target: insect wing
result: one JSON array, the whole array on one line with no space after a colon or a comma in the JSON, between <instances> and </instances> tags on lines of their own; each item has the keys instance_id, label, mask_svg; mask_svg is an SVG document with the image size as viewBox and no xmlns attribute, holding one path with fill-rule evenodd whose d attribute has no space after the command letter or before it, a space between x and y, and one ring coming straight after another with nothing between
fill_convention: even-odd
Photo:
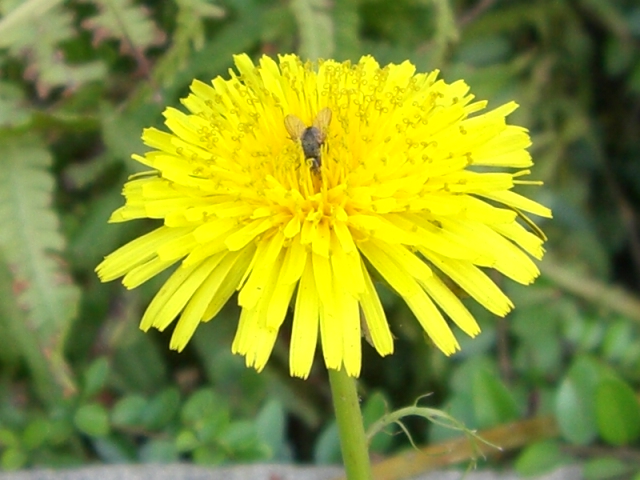
<instances>
[{"instance_id":1,"label":"insect wing","mask_svg":"<svg viewBox=\"0 0 640 480\"><path fill-rule=\"evenodd\" d=\"M299 140L302 136L307 127L301 119L294 115L287 115L284 120L285 127L290 136L294 140Z\"/></svg>"},{"instance_id":2,"label":"insect wing","mask_svg":"<svg viewBox=\"0 0 640 480\"><path fill-rule=\"evenodd\" d=\"M331 110L327 107L326 107L319 111L316 117L313 122L313 127L317 128L321 134L320 143L323 142L326 135L326 131L331 121L332 115Z\"/></svg>"}]
</instances>

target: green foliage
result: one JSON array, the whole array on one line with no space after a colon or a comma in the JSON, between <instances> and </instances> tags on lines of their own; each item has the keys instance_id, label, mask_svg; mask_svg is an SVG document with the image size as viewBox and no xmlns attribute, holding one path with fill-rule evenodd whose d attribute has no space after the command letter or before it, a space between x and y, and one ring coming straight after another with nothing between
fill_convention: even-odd
<instances>
[{"instance_id":1,"label":"green foliage","mask_svg":"<svg viewBox=\"0 0 640 480\"><path fill-rule=\"evenodd\" d=\"M617 378L609 378L602 381L598 386L596 392L596 417L600 433L605 442L615 445L628 445L637 439L640 434L640 406L632 388L623 381Z\"/></svg>"},{"instance_id":2,"label":"green foliage","mask_svg":"<svg viewBox=\"0 0 640 480\"><path fill-rule=\"evenodd\" d=\"M552 471L563 464L567 463L567 456L562 452L560 443L553 441L545 441L532 444L525 449L519 457L515 465L517 473L525 477L532 476L539 476Z\"/></svg>"},{"instance_id":3,"label":"green foliage","mask_svg":"<svg viewBox=\"0 0 640 480\"><path fill-rule=\"evenodd\" d=\"M557 390L555 408L556 417L563 436L573 443L585 445L591 443L597 435L597 428L595 418L595 397L598 381L602 377L601 368L595 361L586 357L578 357L568 371Z\"/></svg>"},{"instance_id":4,"label":"green foliage","mask_svg":"<svg viewBox=\"0 0 640 480\"><path fill-rule=\"evenodd\" d=\"M24 96L18 86L8 82L0 82L0 125L2 128L13 127L18 127L21 125L26 125L30 119L31 113L24 103Z\"/></svg>"},{"instance_id":5,"label":"green foliage","mask_svg":"<svg viewBox=\"0 0 640 480\"><path fill-rule=\"evenodd\" d=\"M604 457L591 460L584 465L583 475L586 480L603 480L613 478L637 478L630 476L635 473L634 468L615 458L608 458Z\"/></svg>"},{"instance_id":6,"label":"green foliage","mask_svg":"<svg viewBox=\"0 0 640 480\"><path fill-rule=\"evenodd\" d=\"M4 16L0 22L0 48L9 50L6 59L15 58L25 59L25 76L34 82L40 96L46 97L52 89L58 87L75 88L88 82L102 80L107 73L101 61L87 62L82 65L71 65L65 62L61 45L65 42L71 41L78 33L73 25L73 13L62 7L58 0L30 0L18 6L7 1L1 4Z\"/></svg>"},{"instance_id":7,"label":"green foliage","mask_svg":"<svg viewBox=\"0 0 640 480\"><path fill-rule=\"evenodd\" d=\"M531 129L535 176L546 184L531 194L553 208L555 219L542 225L549 239L542 277L533 287L501 284L518 308L502 321L468 303L484 331L475 339L460 337L462 352L448 359L427 344L410 311L381 285L380 294L395 337L395 354L382 360L365 345L362 390L365 422L369 426L425 394L418 409L440 408L470 429L493 428L531 416L553 415L560 435L550 440L530 439L512 464L522 474L541 474L568 460L583 462L585 478L598 479L629 475L640 468L636 458L623 454L640 443L640 329L638 220L640 213L640 149L637 113L640 109L640 7L632 0L497 0L492 2L383 0L278 0L137 2L133 0L64 2L57 0L0 0L0 365L0 470L93 463L187 461L203 464L258 461L338 461L340 452L322 368L317 367L306 382L289 378L286 327L268 367L259 375L229 352L239 314L233 300L214 321L200 327L190 346L180 355L167 351L167 333L141 333L136 324L163 279L155 279L132 293L117 285L99 285L93 270L104 255L155 225L152 221L107 225L110 213L121 204L122 182L139 168L129 157L145 150L139 138L143 128L162 125L162 108L178 105L194 77L204 81L226 73L235 53L272 54L294 51L307 58L333 57L348 61L370 53L381 63L411 60L420 72L438 68L447 81L464 78L478 99L488 99L491 107L513 98L521 105L512 120ZM371 439L371 450L381 456L422 444L462 435L450 426L412 416L386 426Z\"/></svg>"},{"instance_id":8,"label":"green foliage","mask_svg":"<svg viewBox=\"0 0 640 480\"><path fill-rule=\"evenodd\" d=\"M0 173L0 221L3 227L0 239L7 260L15 272L16 282L20 282L19 301L30 313L29 323L33 331L37 333L47 347L56 349L57 336L64 332L75 315L78 293L71 280L70 275L59 257L64 247L64 239L60 232L58 215L51 203L55 178L50 174L51 155L35 138L15 136L2 141L3 167Z\"/></svg>"},{"instance_id":9,"label":"green foliage","mask_svg":"<svg viewBox=\"0 0 640 480\"><path fill-rule=\"evenodd\" d=\"M314 448L314 459L317 464L331 464L340 463L342 460L337 423L332 420L324 429L319 438ZM365 429L369 429L387 415L388 401L381 392L374 392L367 400L362 407L362 413ZM375 453L382 453L386 451L392 442L392 434L399 429L392 424L397 420L393 419L381 425L378 425L373 433L369 432L369 436L370 440L369 444L370 452ZM417 414L413 412L409 414Z\"/></svg>"},{"instance_id":10,"label":"green foliage","mask_svg":"<svg viewBox=\"0 0 640 480\"><path fill-rule=\"evenodd\" d=\"M240 462L268 458L274 454L274 449L282 448L278 441L278 436L282 442L284 423L278 422L268 438L263 430L260 434L257 424L251 421L233 421L227 401L213 390L204 388L197 391L186 401L181 413L181 427L175 441L175 447L180 453L191 453L194 462L201 464L218 464L231 460ZM271 414L258 413L258 419ZM273 410L274 406L268 404L264 407Z\"/></svg>"},{"instance_id":11,"label":"green foliage","mask_svg":"<svg viewBox=\"0 0 640 480\"><path fill-rule=\"evenodd\" d=\"M82 433L91 437L101 437L106 436L109 432L108 414L105 408L101 405L96 403L83 405L75 412L74 419L74 426Z\"/></svg>"},{"instance_id":12,"label":"green foliage","mask_svg":"<svg viewBox=\"0 0 640 480\"><path fill-rule=\"evenodd\" d=\"M297 22L300 42L298 50L302 58L314 61L321 58L332 58L334 51L334 45L333 24L328 7L328 2L324 0L293 0L291 3L292 10Z\"/></svg>"},{"instance_id":13,"label":"green foliage","mask_svg":"<svg viewBox=\"0 0 640 480\"><path fill-rule=\"evenodd\" d=\"M142 7L133 5L129 0L86 0L97 9L97 14L84 20L82 26L93 33L93 44L99 44L108 39L114 39L120 42L120 48L122 52L135 56L152 46L161 44L165 38L163 34L149 17L149 12Z\"/></svg>"},{"instance_id":14,"label":"green foliage","mask_svg":"<svg viewBox=\"0 0 640 480\"><path fill-rule=\"evenodd\" d=\"M192 50L197 51L202 50L206 44L206 27L205 22L210 19L223 17L225 13L223 9L204 0L176 0L176 6L178 10L176 17L176 26L172 38L172 43L156 66L155 71L155 76L161 84L166 83L162 80L166 78L170 81L174 71L187 67L187 60Z\"/></svg>"}]
</instances>

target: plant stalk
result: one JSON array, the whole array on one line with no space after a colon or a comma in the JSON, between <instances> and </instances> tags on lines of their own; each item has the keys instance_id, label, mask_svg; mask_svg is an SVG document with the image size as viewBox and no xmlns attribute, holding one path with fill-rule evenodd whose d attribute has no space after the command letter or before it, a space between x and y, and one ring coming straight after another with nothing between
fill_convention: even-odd
<instances>
[{"instance_id":1,"label":"plant stalk","mask_svg":"<svg viewBox=\"0 0 640 480\"><path fill-rule=\"evenodd\" d=\"M329 377L339 433L343 459L347 480L372 480L372 476L367 443L356 385L356 380L348 376L344 369L338 370L329 369Z\"/></svg>"}]
</instances>

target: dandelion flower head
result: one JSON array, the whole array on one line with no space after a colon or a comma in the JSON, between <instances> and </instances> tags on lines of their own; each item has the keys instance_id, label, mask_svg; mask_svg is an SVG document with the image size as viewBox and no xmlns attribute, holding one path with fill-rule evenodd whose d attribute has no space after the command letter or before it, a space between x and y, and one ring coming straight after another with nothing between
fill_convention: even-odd
<instances>
[{"instance_id":1,"label":"dandelion flower head","mask_svg":"<svg viewBox=\"0 0 640 480\"><path fill-rule=\"evenodd\" d=\"M104 282L120 277L127 288L136 287L171 266L180 263L146 309L140 327L164 329L178 318L169 347L182 351L199 324L213 319L236 290L241 311L232 351L245 356L247 365L261 370L267 362L291 304L290 373L306 379L310 371L319 337L326 367L359 376L363 330L381 356L393 353L393 338L371 275L381 278L404 300L435 345L448 356L460 348L450 323L472 337L480 333L475 319L449 287L451 281L491 312L503 317L513 305L485 272L492 268L521 284L530 284L540 273L533 260L542 258L544 235L536 235L517 221L523 211L550 218L550 210L512 190L517 184L538 184L523 179L532 163L527 129L507 124L505 118L518 107L512 102L482 113L488 102L475 100L463 80L449 84L438 78L438 72L418 73L410 62L381 66L369 55L355 63L331 61L303 62L296 56L262 57L256 65L247 55L237 55L228 79L218 77L208 84L195 80L183 104L188 113L169 107L164 113L170 134L151 127L143 132L143 142L154 150L132 157L152 170L133 177L124 186L125 205L112 213L111 223L141 218L161 219L162 225L108 255L96 270ZM292 134L292 123L313 129ZM325 116L322 126L315 123L321 111Z\"/></svg>"}]
</instances>

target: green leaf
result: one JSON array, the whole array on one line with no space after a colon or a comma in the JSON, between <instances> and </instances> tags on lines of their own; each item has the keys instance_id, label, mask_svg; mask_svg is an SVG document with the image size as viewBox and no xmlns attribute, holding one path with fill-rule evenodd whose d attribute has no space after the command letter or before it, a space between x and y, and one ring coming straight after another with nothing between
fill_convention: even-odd
<instances>
[{"instance_id":1,"label":"green leaf","mask_svg":"<svg viewBox=\"0 0 640 480\"><path fill-rule=\"evenodd\" d=\"M217 440L221 444L228 450L235 452L239 452L244 450L253 449L258 443L258 438L255 426L253 422L243 420L230 423L228 427L224 430Z\"/></svg>"},{"instance_id":2,"label":"green leaf","mask_svg":"<svg viewBox=\"0 0 640 480\"><path fill-rule=\"evenodd\" d=\"M335 3L332 18L335 25L335 43L336 45L334 58L337 60L348 60L357 61L361 53L360 36L361 21L358 12L358 0L344 0Z\"/></svg>"},{"instance_id":3,"label":"green leaf","mask_svg":"<svg viewBox=\"0 0 640 480\"><path fill-rule=\"evenodd\" d=\"M548 306L544 301L516 309L510 323L513 332L518 336L520 345L515 354L516 368L523 371L530 377L545 378L551 375L561 372L564 367L563 362L561 339L557 314L549 311ZM545 318L544 322L540 322L539 318Z\"/></svg>"},{"instance_id":4,"label":"green leaf","mask_svg":"<svg viewBox=\"0 0 640 480\"><path fill-rule=\"evenodd\" d=\"M559 443L555 441L543 441L528 446L520 455L515 463L515 468L519 475L524 476L539 476L549 472L566 463L567 459L566 454L561 451Z\"/></svg>"},{"instance_id":5,"label":"green leaf","mask_svg":"<svg viewBox=\"0 0 640 480\"><path fill-rule=\"evenodd\" d=\"M128 53L133 56L152 46L161 44L164 40L164 36L151 19L148 11L141 6L134 5L128 0L94 0L90 1L98 8L98 14L83 21L81 26L94 32L94 42L98 44L111 38L121 41L121 51Z\"/></svg>"},{"instance_id":6,"label":"green leaf","mask_svg":"<svg viewBox=\"0 0 640 480\"><path fill-rule=\"evenodd\" d=\"M136 460L138 449L137 445L127 437L123 435L113 434L103 437L96 437L92 438L92 445L102 462L112 464L130 463Z\"/></svg>"},{"instance_id":7,"label":"green leaf","mask_svg":"<svg viewBox=\"0 0 640 480\"><path fill-rule=\"evenodd\" d=\"M16 35L18 31L28 25L33 19L33 17L38 15L42 16L48 13L55 7L63 1L61 0L29 0L18 4L12 9L8 11L3 11L3 16L0 20L0 37L6 41Z\"/></svg>"},{"instance_id":8,"label":"green leaf","mask_svg":"<svg viewBox=\"0 0 640 480\"><path fill-rule=\"evenodd\" d=\"M24 105L24 95L18 86L7 82L0 82L0 127L4 128L9 127L14 127L27 124L31 116L31 110Z\"/></svg>"},{"instance_id":9,"label":"green leaf","mask_svg":"<svg viewBox=\"0 0 640 480\"><path fill-rule=\"evenodd\" d=\"M459 43L460 37L456 17L452 4L449 2L434 2L433 4L435 11L435 31L433 37L433 41L440 52L437 58L442 58L444 54L444 50L451 44Z\"/></svg>"},{"instance_id":10,"label":"green leaf","mask_svg":"<svg viewBox=\"0 0 640 480\"><path fill-rule=\"evenodd\" d=\"M36 449L44 444L49 440L51 433L51 423L48 419L37 417L29 422L23 433L22 440L24 447L30 450Z\"/></svg>"},{"instance_id":11,"label":"green leaf","mask_svg":"<svg viewBox=\"0 0 640 480\"><path fill-rule=\"evenodd\" d=\"M0 247L0 347L10 359L13 356L22 356L29 370L33 383L33 388L44 403L50 405L54 404L59 397L61 393L51 374L51 363L45 356L40 346L39 338L33 334L30 328L25 313L15 297L15 286L14 273L4 260L3 251Z\"/></svg>"},{"instance_id":12,"label":"green leaf","mask_svg":"<svg viewBox=\"0 0 640 480\"><path fill-rule=\"evenodd\" d=\"M283 405L280 401L275 399L267 402L257 415L255 422L256 434L261 443L270 449L270 458L286 460L288 459L284 454L286 447L285 437L286 433L286 417Z\"/></svg>"},{"instance_id":13,"label":"green leaf","mask_svg":"<svg viewBox=\"0 0 640 480\"><path fill-rule=\"evenodd\" d=\"M131 318L118 332L118 336L112 340L115 349L112 366L112 381L114 385L127 391L149 392L156 390L158 385L164 384L166 375L166 363L159 350L159 346L154 342L150 336L142 333L137 326L137 318Z\"/></svg>"},{"instance_id":14,"label":"green leaf","mask_svg":"<svg viewBox=\"0 0 640 480\"><path fill-rule=\"evenodd\" d=\"M144 148L141 138L143 130L151 123L156 122L161 112L161 107L153 104L140 106L134 110L121 111L107 104L101 104L100 109L103 139L110 155L122 161L126 161L126 167L130 173L150 170L149 167L141 165L137 162L130 161L131 153L140 152ZM119 203L123 202L121 194Z\"/></svg>"},{"instance_id":15,"label":"green leaf","mask_svg":"<svg viewBox=\"0 0 640 480\"><path fill-rule=\"evenodd\" d=\"M84 214L79 220L77 227L74 231L68 248L69 256L75 268L89 269L93 270L98 263L104 258L106 252L110 252L121 246L133 237L133 233L139 231L139 226L133 222L116 226L107 225L108 220L113 211L122 206L123 200L121 193L121 184L106 192L86 206Z\"/></svg>"},{"instance_id":16,"label":"green leaf","mask_svg":"<svg viewBox=\"0 0 640 480\"><path fill-rule=\"evenodd\" d=\"M13 135L0 138L0 150L2 157L2 167L0 171L0 248L11 271L5 275L5 261L2 262L2 291L5 297L2 316L12 334L12 341L19 345L35 380L35 387L44 403L54 403L64 389L72 392L75 388L63 355L64 345L69 326L77 311L79 291L73 284L69 270L61 258L64 240L60 233L58 216L51 204L54 185L54 178L50 171L51 157L48 151L44 149L36 137ZM10 290L4 280L12 277Z\"/></svg>"},{"instance_id":17,"label":"green leaf","mask_svg":"<svg viewBox=\"0 0 640 480\"><path fill-rule=\"evenodd\" d=\"M608 378L598 385L596 393L596 415L600 435L608 443L619 446L630 444L640 436L640 406L633 390L629 385L617 378Z\"/></svg>"},{"instance_id":18,"label":"green leaf","mask_svg":"<svg viewBox=\"0 0 640 480\"><path fill-rule=\"evenodd\" d=\"M468 393L460 393L453 396L443 407L451 416L470 428L476 428L476 421L474 411L474 399ZM441 423L432 423L428 423L429 439L431 443L441 442L463 436L462 432Z\"/></svg>"},{"instance_id":19,"label":"green leaf","mask_svg":"<svg viewBox=\"0 0 640 480\"><path fill-rule=\"evenodd\" d=\"M579 340L579 345L582 350L589 351L593 350L602 344L604 334L605 330L605 326L600 318L589 318L585 323L585 327L582 336Z\"/></svg>"},{"instance_id":20,"label":"green leaf","mask_svg":"<svg viewBox=\"0 0 640 480\"><path fill-rule=\"evenodd\" d=\"M334 50L334 43L333 22L327 8L327 3L323 0L293 0L290 4L294 15L298 24L298 32L300 39L299 55L305 60L310 60L315 61L321 58L332 58Z\"/></svg>"},{"instance_id":21,"label":"green leaf","mask_svg":"<svg viewBox=\"0 0 640 480\"><path fill-rule=\"evenodd\" d=\"M185 85L190 83L195 78L211 78L216 75L225 73L232 62L232 56L240 52L252 51L262 40L262 36L265 12L267 8L255 3L249 3L251 9L244 9L233 22L228 23L210 40L206 42L203 48L190 56L189 61L185 68L178 71L174 71L170 82L162 82L166 85L165 98L174 98L182 93ZM150 95L154 93L147 88L147 94Z\"/></svg>"},{"instance_id":22,"label":"green leaf","mask_svg":"<svg viewBox=\"0 0 640 480\"><path fill-rule=\"evenodd\" d=\"M26 454L22 451L16 448L9 448L4 451L0 457L0 466L2 470L9 471L17 470L25 466L28 459Z\"/></svg>"},{"instance_id":23,"label":"green leaf","mask_svg":"<svg viewBox=\"0 0 640 480\"><path fill-rule=\"evenodd\" d=\"M629 475L635 471L634 467L616 458L598 458L586 461L582 468L582 473L585 480L607 480L615 478L628 478Z\"/></svg>"},{"instance_id":24,"label":"green leaf","mask_svg":"<svg viewBox=\"0 0 640 480\"><path fill-rule=\"evenodd\" d=\"M139 458L142 463L172 463L178 461L179 457L178 451L173 441L161 439L151 439L140 449Z\"/></svg>"},{"instance_id":25,"label":"green leaf","mask_svg":"<svg viewBox=\"0 0 640 480\"><path fill-rule=\"evenodd\" d=\"M178 11L175 17L176 26L172 36L171 44L169 48L154 66L154 76L162 85L171 80L176 71L184 67L189 62L192 51L202 49L206 41L206 20L223 17L225 13L222 8L205 0L176 0Z\"/></svg>"},{"instance_id":26,"label":"green leaf","mask_svg":"<svg viewBox=\"0 0 640 480\"><path fill-rule=\"evenodd\" d=\"M484 355L478 355L467 359L455 370L451 380L451 387L453 392L445 408L452 416L469 428L483 428L518 419L520 410L512 391L507 388L500 379L495 361ZM440 441L461 436L461 432L441 425L429 425L429 438L433 441Z\"/></svg>"},{"instance_id":27,"label":"green leaf","mask_svg":"<svg viewBox=\"0 0 640 480\"><path fill-rule=\"evenodd\" d=\"M15 283L20 286L18 298L22 306L28 311L29 327L39 339L42 351L53 351L55 355L51 362L59 361L68 329L77 312L79 293L65 264L60 257L66 243L60 232L58 215L52 205L52 198L55 182L50 170L51 156L34 137L15 137L0 139L0 149L2 153L2 166L0 173L0 246L4 249L7 261L15 272Z\"/></svg>"},{"instance_id":28,"label":"green leaf","mask_svg":"<svg viewBox=\"0 0 640 480\"><path fill-rule=\"evenodd\" d=\"M69 440L74 436L75 432L70 418L65 415L64 417L52 419L49 426L48 445L59 446L71 441Z\"/></svg>"},{"instance_id":29,"label":"green leaf","mask_svg":"<svg viewBox=\"0 0 640 480\"><path fill-rule=\"evenodd\" d=\"M148 403L146 399L142 396L137 394L133 394L124 397L119 400L112 409L111 416L113 424L120 426L137 426L141 424L144 413Z\"/></svg>"},{"instance_id":30,"label":"green leaf","mask_svg":"<svg viewBox=\"0 0 640 480\"><path fill-rule=\"evenodd\" d=\"M387 413L389 403L382 392L375 392L367 398L362 409L363 421L366 430L373 423L378 420ZM371 452L382 453L386 452L393 440L393 432L398 429L394 426L388 426L384 431L377 434L370 440L369 449Z\"/></svg>"},{"instance_id":31,"label":"green leaf","mask_svg":"<svg viewBox=\"0 0 640 480\"><path fill-rule=\"evenodd\" d=\"M218 441L218 437L223 434L230 422L230 412L224 408L220 408L212 411L205 416L204 416L194 424L194 428L199 440L204 443L209 443Z\"/></svg>"},{"instance_id":32,"label":"green leaf","mask_svg":"<svg viewBox=\"0 0 640 480\"><path fill-rule=\"evenodd\" d=\"M20 441L19 437L11 430L7 428L0 428L0 447L16 447L19 445Z\"/></svg>"},{"instance_id":33,"label":"green leaf","mask_svg":"<svg viewBox=\"0 0 640 480\"><path fill-rule=\"evenodd\" d=\"M191 451L198 447L201 443L194 433L189 430L182 430L176 437L175 441L175 445L178 452L186 452Z\"/></svg>"},{"instance_id":34,"label":"green leaf","mask_svg":"<svg viewBox=\"0 0 640 480\"><path fill-rule=\"evenodd\" d=\"M629 87L630 91L637 95L640 94L640 62L636 62L633 67L628 79Z\"/></svg>"},{"instance_id":35,"label":"green leaf","mask_svg":"<svg viewBox=\"0 0 640 480\"><path fill-rule=\"evenodd\" d=\"M362 408L363 422L366 430L372 423L378 420L387 413L388 402L383 392L377 391L370 395L367 399Z\"/></svg>"},{"instance_id":36,"label":"green leaf","mask_svg":"<svg viewBox=\"0 0 640 480\"><path fill-rule=\"evenodd\" d=\"M588 444L597 436L597 426L595 410L595 394L598 382L602 379L602 368L587 356L577 357L558 388L555 400L555 414L562 435L568 440L575 444L584 445Z\"/></svg>"},{"instance_id":37,"label":"green leaf","mask_svg":"<svg viewBox=\"0 0 640 480\"><path fill-rule=\"evenodd\" d=\"M628 16L625 16L622 9L617 6L616 2L611 2L599 0L582 0L582 7L586 9L593 18L597 18L599 23L608 31L615 32L618 37L622 37L628 34Z\"/></svg>"},{"instance_id":38,"label":"green leaf","mask_svg":"<svg viewBox=\"0 0 640 480\"><path fill-rule=\"evenodd\" d=\"M607 40L604 51L604 66L608 75L612 77L622 75L628 70L633 63L635 49L633 43L621 38L612 37Z\"/></svg>"},{"instance_id":39,"label":"green leaf","mask_svg":"<svg viewBox=\"0 0 640 480\"><path fill-rule=\"evenodd\" d=\"M179 410L180 404L180 394L177 388L173 387L165 390L149 401L143 413L143 423L146 428L154 430L162 428L169 424L176 416Z\"/></svg>"},{"instance_id":40,"label":"green leaf","mask_svg":"<svg viewBox=\"0 0 640 480\"><path fill-rule=\"evenodd\" d=\"M192 457L195 464L202 465L219 465L223 463L229 459L222 450L214 446L204 445L196 448L193 452Z\"/></svg>"},{"instance_id":41,"label":"green leaf","mask_svg":"<svg viewBox=\"0 0 640 480\"><path fill-rule=\"evenodd\" d=\"M342 459L338 429L336 421L332 421L329 425L327 425L319 436L314 446L313 452L314 464L327 465L341 463Z\"/></svg>"},{"instance_id":42,"label":"green leaf","mask_svg":"<svg viewBox=\"0 0 640 480\"><path fill-rule=\"evenodd\" d=\"M80 407L76 412L74 416L74 425L83 433L92 437L99 437L106 436L109 432L109 424L108 413L102 405L95 403L91 403Z\"/></svg>"},{"instance_id":43,"label":"green leaf","mask_svg":"<svg viewBox=\"0 0 640 480\"><path fill-rule=\"evenodd\" d=\"M92 362L92 363L85 372L84 377L83 394L85 398L91 397L100 392L104 388L110 371L109 360L105 357L100 357Z\"/></svg>"},{"instance_id":44,"label":"green leaf","mask_svg":"<svg viewBox=\"0 0 640 480\"><path fill-rule=\"evenodd\" d=\"M76 30L72 13L61 6L57 0L29 0L9 12L0 23L0 48L8 48L10 55L26 60L28 72L36 78L36 87L40 96L47 96L52 88L60 86L75 88L82 84L103 78L107 70L102 62L93 62L80 65L70 65L64 62L64 57L61 53L60 45L76 36Z\"/></svg>"},{"instance_id":45,"label":"green leaf","mask_svg":"<svg viewBox=\"0 0 640 480\"><path fill-rule=\"evenodd\" d=\"M181 413L182 422L193 429L199 440L204 443L215 441L222 434L229 423L230 415L229 408L223 398L218 395L211 389L204 388L194 393L186 402L183 406Z\"/></svg>"},{"instance_id":46,"label":"green leaf","mask_svg":"<svg viewBox=\"0 0 640 480\"><path fill-rule=\"evenodd\" d=\"M229 347L234 338L239 312L232 302L228 302L227 306L216 316L216 321L209 322L202 324L198 327L198 333L191 341L205 370L209 383L215 385L218 391L223 392L236 399L234 407L238 409L255 408L254 406L263 400L266 394L265 390L269 390L269 395L283 402L286 407L304 421L309 421L309 412L298 406L305 406L305 398L293 390L288 382L284 382L267 372L258 373L253 369L247 369L245 363L238 355L234 355ZM317 412L313 412L317 416L310 421L318 420Z\"/></svg>"},{"instance_id":47,"label":"green leaf","mask_svg":"<svg viewBox=\"0 0 640 480\"><path fill-rule=\"evenodd\" d=\"M215 413L216 409L220 409L224 404L221 398L211 389L207 388L203 388L193 393L185 403L182 409L181 416L183 422L188 425L197 423L213 413Z\"/></svg>"},{"instance_id":48,"label":"green leaf","mask_svg":"<svg viewBox=\"0 0 640 480\"><path fill-rule=\"evenodd\" d=\"M472 387L471 394L474 404L474 411L478 428L485 428L514 420L519 417L519 410L516 402L510 391L495 373L485 368L476 370L472 380Z\"/></svg>"},{"instance_id":49,"label":"green leaf","mask_svg":"<svg viewBox=\"0 0 640 480\"><path fill-rule=\"evenodd\" d=\"M511 46L509 41L503 35L498 34L490 36L486 36L481 39L477 39L473 42L462 45L458 50L458 58L464 63L469 63L477 67L488 66L492 64L498 63L508 57Z\"/></svg>"},{"instance_id":50,"label":"green leaf","mask_svg":"<svg viewBox=\"0 0 640 480\"><path fill-rule=\"evenodd\" d=\"M619 319L607 328L603 341L602 348L603 353L606 359L613 362L621 361L625 356L633 347L633 343L636 337L634 325L626 319Z\"/></svg>"}]
</instances>

